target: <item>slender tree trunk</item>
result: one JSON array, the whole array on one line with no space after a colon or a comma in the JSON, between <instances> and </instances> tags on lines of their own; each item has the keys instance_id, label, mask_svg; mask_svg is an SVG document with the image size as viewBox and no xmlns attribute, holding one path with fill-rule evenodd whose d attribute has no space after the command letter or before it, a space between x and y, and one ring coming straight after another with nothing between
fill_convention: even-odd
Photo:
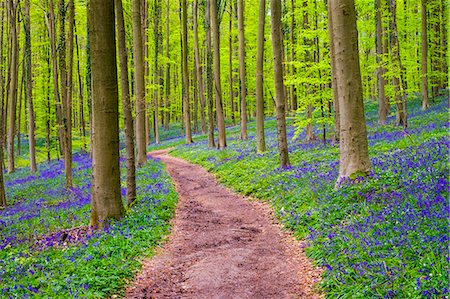
<instances>
[{"instance_id":1,"label":"slender tree trunk","mask_svg":"<svg viewBox=\"0 0 450 299\"><path fill-rule=\"evenodd\" d=\"M132 0L133 30L133 44L134 56L133 56L135 72L135 77L136 109L136 132L137 154L137 165L142 167L146 162L146 130L145 126L146 116L144 69L144 58L142 42L141 17L141 5L140 0Z\"/></svg>"},{"instance_id":2,"label":"slender tree trunk","mask_svg":"<svg viewBox=\"0 0 450 299\"><path fill-rule=\"evenodd\" d=\"M18 109L16 118L17 118L16 132L17 138L17 143L16 147L17 151L17 156L21 156L21 126L22 106L23 100L24 86L25 88L24 83L26 74L26 70L23 66L22 69L22 74L20 78L19 92L18 101Z\"/></svg>"},{"instance_id":3,"label":"slender tree trunk","mask_svg":"<svg viewBox=\"0 0 450 299\"><path fill-rule=\"evenodd\" d=\"M198 86L198 91L200 98L200 113L201 129L203 134L206 134L207 130L206 129L205 111L206 101L204 91L204 87L203 80L202 71L199 52L198 27L198 0L194 0L193 7L193 15L194 37L194 49L195 69L197 78Z\"/></svg>"},{"instance_id":4,"label":"slender tree trunk","mask_svg":"<svg viewBox=\"0 0 450 299\"><path fill-rule=\"evenodd\" d=\"M165 98L165 102L166 114L164 120L165 123L164 126L167 131L169 129L170 121L170 63L166 61L166 67ZM169 49L170 47L169 38L169 29L170 17L169 19L170 13L170 0L167 0L166 3L166 54L166 58L168 61L170 57L170 53Z\"/></svg>"},{"instance_id":5,"label":"slender tree trunk","mask_svg":"<svg viewBox=\"0 0 450 299\"><path fill-rule=\"evenodd\" d=\"M280 157L280 166L284 168L290 165L288 152L288 148L286 132L285 107L285 88L283 80L284 77L283 72L283 49L282 45L283 41L283 37L281 27L281 0L271 0L270 4L271 16L272 43L274 59L274 77L276 97L275 96L277 127L277 138Z\"/></svg>"},{"instance_id":6,"label":"slender tree trunk","mask_svg":"<svg viewBox=\"0 0 450 299\"><path fill-rule=\"evenodd\" d=\"M95 227L103 227L107 225L110 218L119 219L125 214L121 198L119 154L118 92L117 81L117 70L114 23L114 2L110 1L103 2L91 0L89 14L90 23L89 32L91 40L91 54L93 105L94 144L93 149L93 180L91 225Z\"/></svg>"},{"instance_id":7,"label":"slender tree trunk","mask_svg":"<svg viewBox=\"0 0 450 299\"><path fill-rule=\"evenodd\" d=\"M265 12L266 8L266 0L259 0L258 25L257 51L256 66L256 123L257 145L257 152L265 152L266 148L265 144L264 121L264 93L263 78L264 70L263 72L264 56L264 42L265 20L266 16Z\"/></svg>"},{"instance_id":8,"label":"slender tree trunk","mask_svg":"<svg viewBox=\"0 0 450 299\"><path fill-rule=\"evenodd\" d=\"M198 81L196 72L195 67L194 68L192 71L192 78L193 78L192 82L194 94L193 95L194 102L193 105L193 128L194 132L198 132L199 131L198 122L198 101L199 103L198 97L199 99L198 90Z\"/></svg>"},{"instance_id":9,"label":"slender tree trunk","mask_svg":"<svg viewBox=\"0 0 450 299\"><path fill-rule=\"evenodd\" d=\"M76 33L75 36L75 43L77 58L77 71L78 75L79 97L79 120L81 133L83 144L83 150L85 151L87 150L86 139L86 126L84 112L84 97L82 79L80 65L80 60L81 60L78 41L78 37Z\"/></svg>"},{"instance_id":10,"label":"slender tree trunk","mask_svg":"<svg viewBox=\"0 0 450 299\"><path fill-rule=\"evenodd\" d=\"M382 125L386 124L389 111L389 102L387 98L386 99L385 88L386 82L384 76L386 71L383 65L382 58L385 53L383 39L384 33L382 21L382 11L381 0L375 0L376 16L376 42L377 62L378 66L377 70L378 104L378 124Z\"/></svg>"},{"instance_id":11,"label":"slender tree trunk","mask_svg":"<svg viewBox=\"0 0 450 299\"><path fill-rule=\"evenodd\" d=\"M422 41L421 45L422 51L421 61L422 75L422 109L425 110L429 108L428 89L428 76L427 72L428 58L428 50L427 27L427 0L422 0L421 3L422 10L421 13L421 37Z\"/></svg>"},{"instance_id":12,"label":"slender tree trunk","mask_svg":"<svg viewBox=\"0 0 450 299\"><path fill-rule=\"evenodd\" d=\"M0 109L0 208L6 207L6 198L4 182L4 151L3 153L4 147L3 139L4 133L3 129L4 127L3 106L5 94L4 84L5 86L3 67L4 58L3 57L3 48L4 44L3 41L4 27L5 19L4 19L6 7L6 2L0 2L1 14L1 22L2 20L0 35L0 100L1 104Z\"/></svg>"},{"instance_id":13,"label":"slender tree trunk","mask_svg":"<svg viewBox=\"0 0 450 299\"><path fill-rule=\"evenodd\" d=\"M335 43L331 54L334 58L334 65L335 69L338 100L340 111L340 152L339 175L336 185L338 187L347 178L353 179L359 176L367 174L371 169L368 151L367 135L364 116L364 109L362 95L362 88L358 47L358 36L356 28L356 14L354 4L354 0L337 0L329 2L329 10L331 17L329 20L329 28L332 28L332 39Z\"/></svg>"},{"instance_id":14,"label":"slender tree trunk","mask_svg":"<svg viewBox=\"0 0 450 299\"><path fill-rule=\"evenodd\" d=\"M394 75L392 80L394 88L395 100L397 111L397 124L402 126L406 129L407 125L406 100L404 93L405 89L403 87L403 69L401 61L399 40L398 39L398 35L396 13L396 0L388 0L389 6L388 4L390 15L390 47L392 51L392 55L394 60Z\"/></svg>"},{"instance_id":15,"label":"slender tree trunk","mask_svg":"<svg viewBox=\"0 0 450 299\"><path fill-rule=\"evenodd\" d=\"M154 62L153 70L154 82L155 86L157 86L160 80L159 75L159 52L160 52L159 48L161 40L160 39L160 32L161 10L161 4L160 0L155 0L154 3L154 58L153 56ZM160 145L159 126L159 122L158 118L159 114L158 100L159 92L159 87L154 89L153 110L153 114L154 118L153 123L154 123L155 143Z\"/></svg>"},{"instance_id":16,"label":"slender tree trunk","mask_svg":"<svg viewBox=\"0 0 450 299\"><path fill-rule=\"evenodd\" d=\"M63 137L64 141L62 145L64 154L64 161L66 181L66 189L70 189L73 185L72 174L72 162L71 119L71 100L69 99L68 84L68 74L66 62L66 40L65 25L66 11L65 0L60 0L59 4L60 26L60 36L58 48L59 54L59 65L60 77L61 93L62 111Z\"/></svg>"},{"instance_id":17,"label":"slender tree trunk","mask_svg":"<svg viewBox=\"0 0 450 299\"><path fill-rule=\"evenodd\" d=\"M134 133L132 113L128 77L128 57L126 45L126 41L124 20L122 4L122 0L115 0L115 6L117 25L117 37L120 62L120 77L121 81L122 103L124 117L124 121L126 150L126 158L127 186L126 199L128 207L132 205L136 198L136 185L134 145Z\"/></svg>"},{"instance_id":18,"label":"slender tree trunk","mask_svg":"<svg viewBox=\"0 0 450 299\"><path fill-rule=\"evenodd\" d=\"M46 144L47 158L47 162L51 162L51 111L50 90L50 85L51 79L50 81L51 72L50 57L50 53L48 48L46 48L46 60L47 68L46 83L44 86L44 90L43 94L45 94L46 98Z\"/></svg>"},{"instance_id":19,"label":"slender tree trunk","mask_svg":"<svg viewBox=\"0 0 450 299\"><path fill-rule=\"evenodd\" d=\"M1 14L1 18L2 24L1 22L0 41L0 104L1 102L0 111L0 208L6 206L6 199L4 183L3 178L3 174L4 170L3 167L4 159L4 155L3 151L4 147L3 139L4 133L3 129L4 127L4 119L3 115L4 106L3 106L5 94L5 86L3 66L4 61L3 54L3 45L4 47L3 39L5 18L6 2L0 2Z\"/></svg>"},{"instance_id":20,"label":"slender tree trunk","mask_svg":"<svg viewBox=\"0 0 450 299\"><path fill-rule=\"evenodd\" d=\"M334 142L338 142L340 138L340 121L339 104L338 102L339 98L337 84L337 80L336 65L335 56L330 54L330 59L332 79L333 104L334 112ZM333 24L333 14L331 9L329 2L327 7L328 11L328 27L330 43L330 53L336 53L335 46L335 42L333 38L334 34L334 28L330 25Z\"/></svg>"},{"instance_id":21,"label":"slender tree trunk","mask_svg":"<svg viewBox=\"0 0 450 299\"><path fill-rule=\"evenodd\" d=\"M229 79L229 97L231 114L231 118L233 125L236 125L235 114L234 94L233 81L233 58L234 54L233 47L233 1L230 1L229 14L230 15L229 20Z\"/></svg>"},{"instance_id":22,"label":"slender tree trunk","mask_svg":"<svg viewBox=\"0 0 450 299\"><path fill-rule=\"evenodd\" d=\"M241 122L241 139L246 141L247 137L247 115L246 92L246 76L245 53L245 46L244 23L244 0L237 0L238 20L238 26L239 48L239 66L240 84Z\"/></svg>"},{"instance_id":23,"label":"slender tree trunk","mask_svg":"<svg viewBox=\"0 0 450 299\"><path fill-rule=\"evenodd\" d=\"M190 144L194 141L192 139L191 124L190 113L189 92L188 63L187 54L188 50L187 37L187 9L186 0L181 0L182 12L182 72L184 84L182 89L183 95L183 110L185 130L185 140L186 144Z\"/></svg>"},{"instance_id":24,"label":"slender tree trunk","mask_svg":"<svg viewBox=\"0 0 450 299\"><path fill-rule=\"evenodd\" d=\"M18 72L18 53L19 51L18 46L17 29L16 22L17 8L17 4L12 0L8 1L9 7L8 6L9 14L10 27L11 49L11 57L10 61L11 65L10 75L9 94L9 113L8 148L8 173L11 173L15 171L14 156L14 141L15 131L17 94Z\"/></svg>"},{"instance_id":25,"label":"slender tree trunk","mask_svg":"<svg viewBox=\"0 0 450 299\"><path fill-rule=\"evenodd\" d=\"M206 56L207 92L208 119L208 147L215 147L214 132L214 127L213 104L213 90L212 92L213 86L212 63L213 59L212 57L211 24L211 18L210 16L211 12L210 5L211 7L211 2L216 0L206 0L206 10L204 24L205 22L206 41L207 47L206 52Z\"/></svg>"},{"instance_id":26,"label":"slender tree trunk","mask_svg":"<svg viewBox=\"0 0 450 299\"><path fill-rule=\"evenodd\" d=\"M30 0L26 0L24 9L25 31L25 51L27 76L27 96L29 120L29 147L30 165L30 169L32 173L36 172L37 168L36 164L35 145L36 147L35 134L35 122L33 102L32 89L32 76L31 51L31 46L30 23Z\"/></svg>"},{"instance_id":27,"label":"slender tree trunk","mask_svg":"<svg viewBox=\"0 0 450 299\"><path fill-rule=\"evenodd\" d=\"M291 63L295 62L295 49L296 45L295 40L295 33L294 35L296 23L295 22L295 0L291 0L291 25L290 34L291 58L290 56ZM295 84L292 84L290 88L291 93L292 109L295 113L298 107L297 98L297 93ZM296 73L295 68L296 67L292 64L291 67L291 75L294 77Z\"/></svg>"},{"instance_id":28,"label":"slender tree trunk","mask_svg":"<svg viewBox=\"0 0 450 299\"><path fill-rule=\"evenodd\" d=\"M219 25L218 18L217 1L213 0L210 3L210 12L212 32L212 36L214 52L214 85L215 89L216 101L216 113L217 117L218 137L218 143L217 145L220 150L226 147L226 135L224 118L222 104L222 95L220 73L220 48L219 44L220 40L219 35Z\"/></svg>"}]
</instances>

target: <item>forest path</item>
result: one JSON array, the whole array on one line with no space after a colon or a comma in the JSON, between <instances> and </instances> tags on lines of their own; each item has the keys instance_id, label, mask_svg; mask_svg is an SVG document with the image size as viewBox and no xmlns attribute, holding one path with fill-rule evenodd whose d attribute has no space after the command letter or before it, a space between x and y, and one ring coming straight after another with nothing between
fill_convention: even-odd
<instances>
[{"instance_id":1,"label":"forest path","mask_svg":"<svg viewBox=\"0 0 450 299\"><path fill-rule=\"evenodd\" d=\"M126 291L126 298L287 298L321 298L313 289L313 285L320 280L320 270L313 266L304 253L302 244L281 229L269 207L263 203L249 200L218 184L214 176L201 167L171 156L164 150L149 153L154 157L160 158L164 162L180 196L172 231L167 242L152 259L144 261L142 273L138 274L135 282Z\"/></svg>"}]
</instances>

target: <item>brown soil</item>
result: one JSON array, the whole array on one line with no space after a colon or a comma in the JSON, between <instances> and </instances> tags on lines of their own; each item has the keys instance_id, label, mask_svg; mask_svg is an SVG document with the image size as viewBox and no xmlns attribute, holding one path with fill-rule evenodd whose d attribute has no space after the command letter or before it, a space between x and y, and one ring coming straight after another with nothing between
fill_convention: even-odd
<instances>
[{"instance_id":1,"label":"brown soil","mask_svg":"<svg viewBox=\"0 0 450 299\"><path fill-rule=\"evenodd\" d=\"M132 286L127 289L126 298L316 298L323 298L315 291L314 286L320 279L321 270L312 265L305 255L303 243L295 240L292 236L282 230L268 206L260 202L252 201L218 184L215 178L201 167L170 156L166 151L151 152L153 157L158 157L164 162L179 194L179 200L172 232L166 244L154 258L143 262L143 269Z\"/></svg>"}]
</instances>

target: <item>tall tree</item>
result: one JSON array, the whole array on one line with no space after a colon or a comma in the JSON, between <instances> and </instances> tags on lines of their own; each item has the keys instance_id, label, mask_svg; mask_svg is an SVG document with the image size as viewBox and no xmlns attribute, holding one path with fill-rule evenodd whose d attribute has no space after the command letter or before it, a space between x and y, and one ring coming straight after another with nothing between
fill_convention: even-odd
<instances>
[{"instance_id":1,"label":"tall tree","mask_svg":"<svg viewBox=\"0 0 450 299\"><path fill-rule=\"evenodd\" d=\"M66 181L65 185L68 190L73 187L72 171L72 150L71 127L71 100L69 99L68 84L68 74L66 62L66 33L65 29L66 13L66 6L64 0L60 0L59 5L59 18L60 32L58 48L59 67L60 75L61 99L62 109L63 140L62 145L64 156L64 164Z\"/></svg>"},{"instance_id":2,"label":"tall tree","mask_svg":"<svg viewBox=\"0 0 450 299\"><path fill-rule=\"evenodd\" d=\"M0 99L1 103L0 110L0 207L6 207L6 199L4 183L4 151L3 153L4 147L3 139L4 133L3 129L4 125L3 103L5 94L4 87L5 83L3 73L3 40L4 26L3 21L1 25L0 38ZM5 11L6 7L6 2L0 3L1 13L1 20L4 20Z\"/></svg>"},{"instance_id":3,"label":"tall tree","mask_svg":"<svg viewBox=\"0 0 450 299\"><path fill-rule=\"evenodd\" d=\"M30 167L31 172L35 173L37 169L36 162L36 153L35 149L36 145L35 132L35 121L33 101L32 88L32 82L33 80L32 75L31 52L31 42L30 19L30 0L26 0L24 8L25 44L26 71L27 85L27 97L29 120L29 145Z\"/></svg>"},{"instance_id":4,"label":"tall tree","mask_svg":"<svg viewBox=\"0 0 450 299\"><path fill-rule=\"evenodd\" d=\"M185 141L187 145L193 142L192 139L191 125L190 114L189 91L188 61L187 56L188 49L187 36L187 7L186 0L181 0L182 12L182 74L184 83L182 88L183 96L183 117L185 128Z\"/></svg>"},{"instance_id":5,"label":"tall tree","mask_svg":"<svg viewBox=\"0 0 450 299\"><path fill-rule=\"evenodd\" d=\"M90 41L93 102L93 123L94 127L93 148L93 180L91 225L95 227L104 227L110 219L119 219L125 214L121 198L119 152L118 94L114 14L114 1L91 1L88 13Z\"/></svg>"},{"instance_id":6,"label":"tall tree","mask_svg":"<svg viewBox=\"0 0 450 299\"><path fill-rule=\"evenodd\" d=\"M229 56L228 54L229 62L229 73L228 78L229 84L229 98L231 114L231 118L233 125L236 125L235 116L235 111L236 111L234 99L234 90L233 83L234 79L233 72L233 60L234 54L233 39L234 41L233 34L233 1L229 1L230 5L229 6L229 35L228 39L229 43Z\"/></svg>"},{"instance_id":7,"label":"tall tree","mask_svg":"<svg viewBox=\"0 0 450 299\"><path fill-rule=\"evenodd\" d=\"M134 138L133 121L129 87L128 72L128 57L126 45L125 26L123 12L122 0L115 0L115 6L117 25L117 36L120 64L120 74L121 90L122 106L124 118L125 139L126 147L126 176L127 184L126 199L128 207L132 205L136 198L136 191L135 158Z\"/></svg>"},{"instance_id":8,"label":"tall tree","mask_svg":"<svg viewBox=\"0 0 450 299\"><path fill-rule=\"evenodd\" d=\"M207 133L206 128L205 111L206 101L204 92L204 88L202 71L199 50L198 26L198 0L194 0L193 7L193 15L194 37L194 54L195 70L197 78L198 86L198 91L200 98L200 113L201 129L203 134Z\"/></svg>"},{"instance_id":9,"label":"tall tree","mask_svg":"<svg viewBox=\"0 0 450 299\"><path fill-rule=\"evenodd\" d=\"M295 39L295 25L296 27L295 20L295 0L291 0L291 8L290 39L290 47L291 47L290 51L291 57L290 56L291 64L291 75L295 77L295 67L293 63L294 63L295 59L295 46L296 48ZM297 106L297 93L295 84L291 84L290 90L291 96L291 106L293 111L296 111L298 107Z\"/></svg>"},{"instance_id":10,"label":"tall tree","mask_svg":"<svg viewBox=\"0 0 450 299\"><path fill-rule=\"evenodd\" d=\"M154 3L154 48L154 53L153 57L154 61L154 68L153 72L155 89L154 87L154 99L153 103L154 103L153 107L154 121L155 143L158 144L160 143L159 128L159 121L158 116L159 112L158 101L160 86L159 88L160 78L160 74L159 57L161 38L160 39L161 32L160 28L161 14L161 0L155 0Z\"/></svg>"},{"instance_id":11,"label":"tall tree","mask_svg":"<svg viewBox=\"0 0 450 299\"><path fill-rule=\"evenodd\" d=\"M135 71L134 72L136 103L136 133L137 155L137 163L139 167L146 163L146 124L146 114L145 91L144 68L144 60L142 31L141 20L141 4L140 0L132 0L132 10L133 32L133 48L134 54L133 58Z\"/></svg>"},{"instance_id":12,"label":"tall tree","mask_svg":"<svg viewBox=\"0 0 450 299\"><path fill-rule=\"evenodd\" d=\"M169 129L170 119L170 64L168 60L166 63L166 69L165 92L165 109L164 126L167 131ZM169 60L170 58L170 53L169 48L170 50L169 38L170 10L170 0L166 0L166 26L165 30L166 38L166 49L165 47L166 55L166 59Z\"/></svg>"},{"instance_id":13,"label":"tall tree","mask_svg":"<svg viewBox=\"0 0 450 299\"><path fill-rule=\"evenodd\" d=\"M403 70L400 53L400 46L398 37L397 22L397 17L396 0L388 0L388 6L390 18L389 17L390 37L390 48L392 52L392 56L393 62L391 66L393 74L392 78L392 82L394 87L394 94L397 112L397 124L406 128L407 126L407 122L406 101L404 93L405 91L404 85Z\"/></svg>"},{"instance_id":14,"label":"tall tree","mask_svg":"<svg viewBox=\"0 0 450 299\"><path fill-rule=\"evenodd\" d=\"M218 143L217 145L220 150L226 147L226 137L225 124L222 103L222 94L220 74L220 46L219 25L217 4L217 0L211 0L210 5L211 30L213 43L214 55L214 82L216 101L216 111L218 134Z\"/></svg>"},{"instance_id":15,"label":"tall tree","mask_svg":"<svg viewBox=\"0 0 450 299\"><path fill-rule=\"evenodd\" d=\"M378 100L378 123L382 125L386 124L389 111L389 102L386 96L385 91L386 79L385 81L384 75L386 71L382 59L385 53L385 49L383 40L384 36L383 24L382 19L382 9L381 0L375 0L376 18L376 50L377 56L376 58L378 66L377 71L377 78Z\"/></svg>"},{"instance_id":16,"label":"tall tree","mask_svg":"<svg viewBox=\"0 0 450 299\"><path fill-rule=\"evenodd\" d=\"M271 24L272 42L274 65L274 77L276 97L275 96L277 128L277 138L280 157L280 167L286 167L290 164L289 160L287 139L286 132L285 105L285 88L283 80L284 77L283 72L283 37L281 27L281 0L271 0L270 4L271 16Z\"/></svg>"},{"instance_id":17,"label":"tall tree","mask_svg":"<svg viewBox=\"0 0 450 299\"><path fill-rule=\"evenodd\" d=\"M331 54L334 59L334 63L336 78L336 83L340 116L340 152L339 175L336 186L338 186L346 179L361 175L366 175L371 169L368 151L367 133L365 124L361 77L358 47L358 36L356 26L356 16L354 0L336 0L329 2L329 11L331 18L329 18L329 28L332 28L332 39L334 43Z\"/></svg>"},{"instance_id":18,"label":"tall tree","mask_svg":"<svg viewBox=\"0 0 450 299\"><path fill-rule=\"evenodd\" d=\"M18 4L13 0L8 0L8 7L10 26L10 38L11 42L10 61L10 72L9 95L9 117L8 140L8 173L11 173L15 171L14 156L14 140L16 124L16 110L17 96L18 74L18 55L19 49L17 33L17 8Z\"/></svg>"},{"instance_id":19,"label":"tall tree","mask_svg":"<svg viewBox=\"0 0 450 299\"><path fill-rule=\"evenodd\" d=\"M266 8L266 0L259 0L258 23L257 51L256 66L256 123L257 145L257 152L264 152L266 149L265 143L264 122L264 95L263 78L264 70L263 72L264 54L264 42L265 20L266 16L265 12Z\"/></svg>"},{"instance_id":20,"label":"tall tree","mask_svg":"<svg viewBox=\"0 0 450 299\"><path fill-rule=\"evenodd\" d=\"M245 46L244 23L244 0L237 0L238 27L239 49L239 64L240 86L240 90L241 126L241 139L246 140L247 138L247 115L246 92L246 75L245 52Z\"/></svg>"},{"instance_id":21,"label":"tall tree","mask_svg":"<svg viewBox=\"0 0 450 299\"><path fill-rule=\"evenodd\" d=\"M213 86L212 63L213 60L212 55L211 18L210 16L211 12L210 5L211 7L211 2L216 0L206 0L206 11L205 16L204 23L206 38L206 45L207 43L206 52L206 75L207 97L208 119L208 147L215 147L214 132L214 127L213 104L213 99L212 101L213 93Z\"/></svg>"},{"instance_id":22,"label":"tall tree","mask_svg":"<svg viewBox=\"0 0 450 299\"><path fill-rule=\"evenodd\" d=\"M427 26L427 0L421 0L421 45L422 53L421 58L422 80L422 109L425 110L429 108L428 89L428 75L427 71L428 59L428 49Z\"/></svg>"}]
</instances>

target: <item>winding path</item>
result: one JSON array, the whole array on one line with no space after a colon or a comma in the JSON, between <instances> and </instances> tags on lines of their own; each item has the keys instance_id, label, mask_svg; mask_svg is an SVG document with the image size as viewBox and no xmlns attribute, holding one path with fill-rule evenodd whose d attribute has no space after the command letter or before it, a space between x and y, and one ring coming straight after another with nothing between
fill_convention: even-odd
<instances>
[{"instance_id":1,"label":"winding path","mask_svg":"<svg viewBox=\"0 0 450 299\"><path fill-rule=\"evenodd\" d=\"M320 269L314 267L304 254L302 244L281 229L267 205L243 197L218 184L213 175L207 172L201 167L173 157L163 150L152 152L151 156L160 158L165 164L179 194L179 201L174 220L172 232L167 242L153 258L144 262L142 271L137 277L135 282L126 291L126 298L287 298L322 298L314 290L313 285L320 280Z\"/></svg>"}]
</instances>

